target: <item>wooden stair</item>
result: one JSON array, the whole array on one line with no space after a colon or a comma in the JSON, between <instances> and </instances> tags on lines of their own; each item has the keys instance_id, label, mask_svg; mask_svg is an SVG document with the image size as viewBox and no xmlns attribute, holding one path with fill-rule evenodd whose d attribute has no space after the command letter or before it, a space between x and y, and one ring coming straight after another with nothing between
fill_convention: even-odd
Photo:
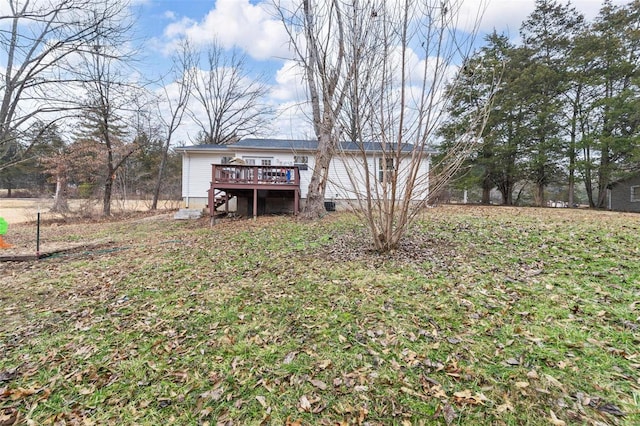
<instances>
[{"instance_id":1,"label":"wooden stair","mask_svg":"<svg viewBox=\"0 0 640 426\"><path fill-rule=\"evenodd\" d=\"M231 198L227 193L224 193L224 195L218 195L214 200L214 210L223 205Z\"/></svg>"},{"instance_id":2,"label":"wooden stair","mask_svg":"<svg viewBox=\"0 0 640 426\"><path fill-rule=\"evenodd\" d=\"M212 215L222 215L227 213L225 212L217 212L217 209L222 206L235 196L228 192L224 192L220 191L215 197L212 202L213 206L212 210L207 206Z\"/></svg>"}]
</instances>

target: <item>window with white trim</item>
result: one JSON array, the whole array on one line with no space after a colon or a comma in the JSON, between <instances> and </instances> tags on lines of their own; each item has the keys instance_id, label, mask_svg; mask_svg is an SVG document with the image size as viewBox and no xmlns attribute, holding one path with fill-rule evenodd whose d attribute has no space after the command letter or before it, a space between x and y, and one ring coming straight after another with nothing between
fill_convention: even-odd
<instances>
[{"instance_id":1,"label":"window with white trim","mask_svg":"<svg viewBox=\"0 0 640 426\"><path fill-rule=\"evenodd\" d=\"M395 170L394 163L394 158L379 158L379 181L381 182L390 183L393 178L393 174Z\"/></svg>"},{"instance_id":2,"label":"window with white trim","mask_svg":"<svg viewBox=\"0 0 640 426\"><path fill-rule=\"evenodd\" d=\"M631 198L630 199L631 202L640 202L640 186L631 186L630 191Z\"/></svg>"},{"instance_id":3,"label":"window with white trim","mask_svg":"<svg viewBox=\"0 0 640 426\"><path fill-rule=\"evenodd\" d=\"M294 156L294 166L296 166L301 170L307 170L308 168L308 156L296 156L298 155Z\"/></svg>"},{"instance_id":4,"label":"window with white trim","mask_svg":"<svg viewBox=\"0 0 640 426\"><path fill-rule=\"evenodd\" d=\"M271 164L271 159L262 159L261 161L261 165L264 166L270 166Z\"/></svg>"}]
</instances>

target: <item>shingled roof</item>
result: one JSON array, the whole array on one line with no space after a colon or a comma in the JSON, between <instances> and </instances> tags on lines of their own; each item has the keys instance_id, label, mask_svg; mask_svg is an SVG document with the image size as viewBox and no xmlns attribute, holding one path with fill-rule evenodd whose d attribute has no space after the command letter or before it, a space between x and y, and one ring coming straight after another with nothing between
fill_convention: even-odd
<instances>
[{"instance_id":1,"label":"shingled roof","mask_svg":"<svg viewBox=\"0 0 640 426\"><path fill-rule=\"evenodd\" d=\"M313 140L275 139L243 139L235 143L226 145L211 145L211 144L180 147L175 150L180 151L210 151L220 150L224 151L238 149L262 150L293 151L316 151L318 142ZM351 152L360 152L363 147L366 152L383 152L382 144L375 142L367 142L362 145L352 142L344 141L340 143L342 151ZM403 152L411 152L412 145L405 145L402 149ZM388 151L395 148L388 144L386 150Z\"/></svg>"}]
</instances>

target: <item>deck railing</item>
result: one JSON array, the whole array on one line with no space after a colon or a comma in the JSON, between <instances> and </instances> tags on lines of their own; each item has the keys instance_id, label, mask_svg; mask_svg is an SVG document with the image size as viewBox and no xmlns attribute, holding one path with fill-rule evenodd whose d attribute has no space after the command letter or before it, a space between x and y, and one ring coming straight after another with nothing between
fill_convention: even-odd
<instances>
[{"instance_id":1,"label":"deck railing","mask_svg":"<svg viewBox=\"0 0 640 426\"><path fill-rule=\"evenodd\" d=\"M271 185L276 184L289 185L296 186L300 184L300 176L298 167L294 166L266 166L244 165L226 164L222 165L216 164L212 164L212 184L237 184L256 185L267 184Z\"/></svg>"}]
</instances>

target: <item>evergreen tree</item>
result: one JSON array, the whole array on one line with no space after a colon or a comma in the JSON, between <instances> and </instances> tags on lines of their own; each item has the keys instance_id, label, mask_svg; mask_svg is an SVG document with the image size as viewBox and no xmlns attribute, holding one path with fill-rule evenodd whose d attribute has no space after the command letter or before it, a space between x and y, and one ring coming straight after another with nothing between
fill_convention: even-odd
<instances>
[{"instance_id":1,"label":"evergreen tree","mask_svg":"<svg viewBox=\"0 0 640 426\"><path fill-rule=\"evenodd\" d=\"M592 47L596 51L595 61L595 89L599 94L594 106L597 112L597 127L588 141L590 147L596 151L596 160L585 164L586 168L596 166L595 176L588 174L597 185L597 198L592 196L595 207L602 208L606 206L606 188L614 180L625 176L634 166L633 161L637 159L638 125L639 68L638 59L640 52L640 37L639 30L640 2L634 1L625 6L615 6L608 0L602 8L593 26L593 32L599 42Z\"/></svg>"},{"instance_id":2,"label":"evergreen tree","mask_svg":"<svg viewBox=\"0 0 640 426\"><path fill-rule=\"evenodd\" d=\"M562 95L569 90L566 59L569 55L572 41L583 25L584 19L570 4L563 5L553 0L537 0L535 10L522 25L521 34L528 57L528 65L521 76L527 83L520 86L526 90L520 94L521 100L526 106L528 117L527 127L530 132L527 150L528 174L536 189L534 196L536 205L544 205L544 188L556 180L560 172L563 158L563 133L564 124L562 120L564 108Z\"/></svg>"},{"instance_id":3,"label":"evergreen tree","mask_svg":"<svg viewBox=\"0 0 640 426\"><path fill-rule=\"evenodd\" d=\"M522 176L519 165L524 125L523 120L524 115L518 95L518 86L522 68L521 61L521 51L513 46L505 35L500 35L495 32L485 38L487 44L462 66L459 73L460 84L450 87L453 99L449 113L450 119L440 132L445 141L440 147L442 155L448 150L451 143L461 136L460 132L468 130L468 112L485 103L488 97L492 97L491 108L482 135L478 149L468 161L459 179L463 178L465 186L476 184L482 187L482 203L488 204L490 200L490 190L496 186L501 193L503 204L509 205L513 204L513 193L516 183Z\"/></svg>"}]
</instances>

